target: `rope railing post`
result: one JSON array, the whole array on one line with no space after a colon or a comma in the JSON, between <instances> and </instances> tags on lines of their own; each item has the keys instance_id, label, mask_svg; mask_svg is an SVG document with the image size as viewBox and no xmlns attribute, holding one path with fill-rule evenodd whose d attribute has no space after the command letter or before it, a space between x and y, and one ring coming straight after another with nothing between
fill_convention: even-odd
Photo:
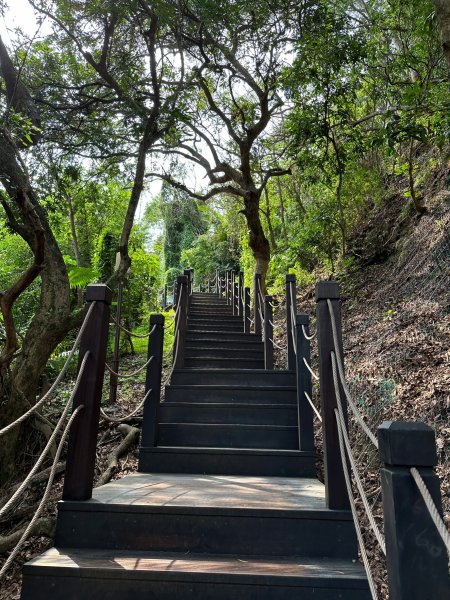
<instances>
[{"instance_id":1,"label":"rope railing post","mask_svg":"<svg viewBox=\"0 0 450 600\"><path fill-rule=\"evenodd\" d=\"M245 286L244 291L244 333L249 334L250 334L250 327L251 323L250 314L250 288Z\"/></svg>"},{"instance_id":2,"label":"rope railing post","mask_svg":"<svg viewBox=\"0 0 450 600\"><path fill-rule=\"evenodd\" d=\"M188 304L189 300L188 296L189 284L189 280L188 276L184 275L177 278L177 283L180 290L180 299L178 325L175 334L177 335L177 339L174 345L174 368L182 368L184 364L185 345L187 328L187 324Z\"/></svg>"},{"instance_id":3,"label":"rope railing post","mask_svg":"<svg viewBox=\"0 0 450 600\"><path fill-rule=\"evenodd\" d=\"M243 271L239 271L238 278L238 314L242 319L243 317L243 302L244 280L244 275Z\"/></svg>"},{"instance_id":4,"label":"rope railing post","mask_svg":"<svg viewBox=\"0 0 450 600\"><path fill-rule=\"evenodd\" d=\"M239 297L238 299L239 291L239 285L238 278L236 275L234 279L233 292L233 315L238 316L239 312Z\"/></svg>"},{"instance_id":5,"label":"rope railing post","mask_svg":"<svg viewBox=\"0 0 450 600\"><path fill-rule=\"evenodd\" d=\"M232 304L231 303L230 292L231 283L230 285L231 279L231 270L227 268L226 272L225 283L225 296L227 304L228 305Z\"/></svg>"},{"instance_id":6,"label":"rope railing post","mask_svg":"<svg viewBox=\"0 0 450 600\"><path fill-rule=\"evenodd\" d=\"M429 511L409 470L414 467L418 470L430 493L442 518L441 498L439 480L433 469L437 465L435 434L432 428L420 422L384 422L378 429L378 437L380 457L384 465L381 470L381 484L382 488L389 594L390 600L423 600L429 598L435 600L448 600L450 596L450 583L446 547L436 528Z\"/></svg>"},{"instance_id":7,"label":"rope railing post","mask_svg":"<svg viewBox=\"0 0 450 600\"><path fill-rule=\"evenodd\" d=\"M91 498L94 478L97 439L108 336L108 332L112 294L111 290L105 285L101 284L87 285L86 298L86 313L92 303L95 302L92 315L81 340L78 365L79 369L86 353L91 353L85 367L84 374L73 400L73 411L83 404L85 409L79 413L72 426L69 437L63 495L63 500L87 500Z\"/></svg>"},{"instance_id":8,"label":"rope railing post","mask_svg":"<svg viewBox=\"0 0 450 600\"><path fill-rule=\"evenodd\" d=\"M142 429L142 439L141 443L142 447L152 447L156 446L156 431L158 419L158 415L161 393L162 370L163 358L164 336L164 329L165 319L163 315L159 314L152 314L150 317L150 330L154 329L148 340L148 347L147 360L151 361L147 364L145 389L146 399L144 405ZM153 356L153 360L149 359Z\"/></svg>"},{"instance_id":9,"label":"rope railing post","mask_svg":"<svg viewBox=\"0 0 450 600\"><path fill-rule=\"evenodd\" d=\"M121 332L120 327L122 310L123 294L123 282L121 279L118 284L117 293L116 320L116 324L114 342L113 358L111 366L114 373L110 372L109 402L110 404L114 404L117 399L117 393L118 379L116 374L119 370L120 354L120 340Z\"/></svg>"},{"instance_id":10,"label":"rope railing post","mask_svg":"<svg viewBox=\"0 0 450 600\"><path fill-rule=\"evenodd\" d=\"M293 371L296 367L296 357L293 337L292 336L292 332L295 328L295 324L293 321L293 317L296 313L296 278L294 274L287 274L285 282L286 296L286 317L287 339L287 368Z\"/></svg>"},{"instance_id":11,"label":"rope railing post","mask_svg":"<svg viewBox=\"0 0 450 600\"><path fill-rule=\"evenodd\" d=\"M265 370L274 370L274 347L273 338L274 334L273 321L273 308L272 310L273 297L267 294L264 298L264 366Z\"/></svg>"},{"instance_id":12,"label":"rope railing post","mask_svg":"<svg viewBox=\"0 0 450 600\"><path fill-rule=\"evenodd\" d=\"M261 313L262 309L260 305L260 295L259 291L261 284L261 274L255 272L254 279L254 296L253 300L254 302L254 333L257 335L261 335L262 331L262 325L260 313Z\"/></svg>"},{"instance_id":13,"label":"rope railing post","mask_svg":"<svg viewBox=\"0 0 450 600\"><path fill-rule=\"evenodd\" d=\"M328 508L349 510L350 506L341 459L337 426L334 410L337 406L337 398L334 385L332 361L331 354L335 352L331 319L327 301L330 300L335 317L337 332L338 348L336 349L343 357L339 285L333 281L321 281L316 288L316 301L317 331L319 362L320 397L323 431L323 440L324 466L326 501ZM342 406L345 422L347 422L347 406L344 401ZM342 390L341 399L346 398Z\"/></svg>"},{"instance_id":14,"label":"rope railing post","mask_svg":"<svg viewBox=\"0 0 450 600\"><path fill-rule=\"evenodd\" d=\"M167 282L164 286L163 294L163 298L162 305L163 310L165 310L167 305L167 293L168 289Z\"/></svg>"},{"instance_id":15,"label":"rope railing post","mask_svg":"<svg viewBox=\"0 0 450 600\"><path fill-rule=\"evenodd\" d=\"M236 274L234 270L233 270L231 272L231 279L230 302L232 309L232 314L234 315L236 314L235 303L236 300L235 293Z\"/></svg>"},{"instance_id":16,"label":"rope railing post","mask_svg":"<svg viewBox=\"0 0 450 600\"><path fill-rule=\"evenodd\" d=\"M305 393L312 399L312 378L310 373L305 364L305 359L309 365L311 362L310 341L303 334L303 329L309 335L309 316L306 314L297 314L295 326L296 330L296 343L297 347L296 362L297 407L298 415L299 449L303 451L314 451L314 434L313 411Z\"/></svg>"}]
</instances>

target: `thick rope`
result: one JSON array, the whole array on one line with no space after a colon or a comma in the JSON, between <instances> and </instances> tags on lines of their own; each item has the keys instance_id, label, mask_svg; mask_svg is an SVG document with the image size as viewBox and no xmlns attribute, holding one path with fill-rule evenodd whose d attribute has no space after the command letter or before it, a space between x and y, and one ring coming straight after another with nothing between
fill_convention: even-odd
<instances>
[{"instance_id":1,"label":"thick rope","mask_svg":"<svg viewBox=\"0 0 450 600\"><path fill-rule=\"evenodd\" d=\"M356 406L351 396L345 377L342 358L339 351L338 337L335 316L331 302L328 298L327 302L331 320L333 336L333 343L335 351L332 355L334 354L336 359L340 381L347 399L349 405L355 417L363 430L377 449L378 449L378 442L376 437L365 422L360 412Z\"/></svg>"},{"instance_id":2,"label":"thick rope","mask_svg":"<svg viewBox=\"0 0 450 600\"><path fill-rule=\"evenodd\" d=\"M345 394L347 400L352 412L356 419L358 423L363 430L374 446L378 449L378 441L376 437L368 426L365 422L360 412L354 403L347 386L346 382L341 377L339 372L339 379L342 384ZM336 362L338 366L339 364L336 353L332 352L331 354L333 374L333 379L335 370L337 375ZM339 384L336 389L339 389Z\"/></svg>"},{"instance_id":3,"label":"thick rope","mask_svg":"<svg viewBox=\"0 0 450 600\"><path fill-rule=\"evenodd\" d=\"M55 441L56 437L63 425L66 417L70 410L75 394L77 391L82 378L87 360L91 351L87 351L83 358L77 378L73 390L59 419L41 454L35 464L17 490L4 506L0 510L0 518L7 513L9 509L27 486L34 475L39 469L44 460Z\"/></svg>"},{"instance_id":4,"label":"thick rope","mask_svg":"<svg viewBox=\"0 0 450 600\"><path fill-rule=\"evenodd\" d=\"M56 475L58 465L65 441L74 420L80 411L84 409L84 405L80 405L73 412L64 430L56 452L45 491L43 496L30 522L13 550L5 562L0 572L0 579L2 578L17 555L22 545L28 537L47 502L50 495L55 475Z\"/></svg>"},{"instance_id":5,"label":"thick rope","mask_svg":"<svg viewBox=\"0 0 450 600\"><path fill-rule=\"evenodd\" d=\"M145 334L138 334L134 333L127 329L122 325L113 317L111 315L111 319L115 326L126 333L132 337L142 339L149 338L154 332L156 328L156 323L149 332Z\"/></svg>"},{"instance_id":6,"label":"thick rope","mask_svg":"<svg viewBox=\"0 0 450 600\"><path fill-rule=\"evenodd\" d=\"M314 404L312 400L306 391L304 391L304 394L314 411L316 415L320 422L322 422L322 417L316 406Z\"/></svg>"},{"instance_id":7,"label":"thick rope","mask_svg":"<svg viewBox=\"0 0 450 600\"><path fill-rule=\"evenodd\" d=\"M319 380L319 376L313 371L311 367L307 361L305 357L303 357L303 362L310 373L316 380Z\"/></svg>"},{"instance_id":8,"label":"thick rope","mask_svg":"<svg viewBox=\"0 0 450 600\"><path fill-rule=\"evenodd\" d=\"M136 408L132 412L127 415L120 417L111 417L104 412L102 408L100 408L100 414L103 419L108 422L113 423L120 423L124 421L128 420L135 416L143 406L148 397L152 390L152 387L147 392L142 400Z\"/></svg>"},{"instance_id":9,"label":"thick rope","mask_svg":"<svg viewBox=\"0 0 450 600\"><path fill-rule=\"evenodd\" d=\"M269 338L269 341L272 342L273 346L282 351L285 351L286 349L278 344L271 338Z\"/></svg>"},{"instance_id":10,"label":"thick rope","mask_svg":"<svg viewBox=\"0 0 450 600\"><path fill-rule=\"evenodd\" d=\"M130 373L120 374L116 372L106 363L105 364L106 369L113 375L119 379L127 379L132 378L145 369L155 357L153 355L149 357L149 358L144 365L143 365L133 372Z\"/></svg>"},{"instance_id":11,"label":"thick rope","mask_svg":"<svg viewBox=\"0 0 450 600\"><path fill-rule=\"evenodd\" d=\"M81 326L73 346L66 361L59 374L50 388L40 400L30 409L16 420L0 430L0 437L8 432L16 426L26 420L29 416L35 412L45 403L55 390L64 376L79 344L93 310L97 302L93 301L87 312L84 320Z\"/></svg>"},{"instance_id":12,"label":"thick rope","mask_svg":"<svg viewBox=\"0 0 450 600\"><path fill-rule=\"evenodd\" d=\"M302 325L302 332L305 339L309 341L315 338L317 333L317 331L315 331L312 335L308 335L306 331L306 329L304 325Z\"/></svg>"},{"instance_id":13,"label":"thick rope","mask_svg":"<svg viewBox=\"0 0 450 600\"><path fill-rule=\"evenodd\" d=\"M359 546L363 563L365 568L372 597L373 600L378 600L375 583L374 583L367 554L365 547L353 497L353 493L346 459L341 426L339 418L339 413L337 409L334 410L337 424L340 452L347 492L350 500L350 505L357 536Z\"/></svg>"},{"instance_id":14,"label":"thick rope","mask_svg":"<svg viewBox=\"0 0 450 600\"><path fill-rule=\"evenodd\" d=\"M177 330L176 337L176 344L175 355L174 357L172 366L170 371L167 377L164 381L163 384L164 386L168 384L170 380L176 364L178 355L179 347L179 333ZM174 346L175 344L175 338L174 340Z\"/></svg>"},{"instance_id":15,"label":"thick rope","mask_svg":"<svg viewBox=\"0 0 450 600\"><path fill-rule=\"evenodd\" d=\"M443 520L425 483L418 470L414 466L410 470L412 476L421 494L427 508L440 536L445 544L449 558L450 556L450 534Z\"/></svg>"},{"instance_id":16,"label":"thick rope","mask_svg":"<svg viewBox=\"0 0 450 600\"><path fill-rule=\"evenodd\" d=\"M386 548L384 538L375 520L366 495L356 464L351 448L350 443L346 429L341 397L339 391L339 383L337 377L336 369L333 367L333 377L336 394L340 424L342 429L342 435L348 457L360 496L364 505L365 511L374 534L381 548L384 555L386 555Z\"/></svg>"}]
</instances>

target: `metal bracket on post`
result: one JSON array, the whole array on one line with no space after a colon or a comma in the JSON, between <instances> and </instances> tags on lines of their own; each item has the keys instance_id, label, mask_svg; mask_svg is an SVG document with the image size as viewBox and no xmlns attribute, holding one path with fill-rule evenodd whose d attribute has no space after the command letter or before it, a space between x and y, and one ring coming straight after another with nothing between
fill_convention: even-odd
<instances>
[{"instance_id":1,"label":"metal bracket on post","mask_svg":"<svg viewBox=\"0 0 450 600\"><path fill-rule=\"evenodd\" d=\"M63 500L87 500L91 498L94 478L97 440L105 365L107 346L110 311L112 292L106 285L101 284L87 285L85 315L93 301L95 304L80 343L78 367L80 367L86 353L90 353L85 365L84 372L73 401L73 410L82 404L84 408L74 420L69 436L63 494Z\"/></svg>"},{"instance_id":2,"label":"metal bracket on post","mask_svg":"<svg viewBox=\"0 0 450 600\"><path fill-rule=\"evenodd\" d=\"M299 449L303 451L314 451L314 434L313 411L305 395L305 391L311 399L312 397L312 381L311 374L307 368L304 361L311 365L310 341L303 334L303 327L307 335L309 335L309 316L306 314L297 314L295 327L296 331L296 342L297 346L296 363L297 397L298 419L299 443Z\"/></svg>"},{"instance_id":3,"label":"metal bracket on post","mask_svg":"<svg viewBox=\"0 0 450 600\"><path fill-rule=\"evenodd\" d=\"M389 588L389 596L391 600L448 600L450 596L450 582L446 547L437 530L410 470L413 466L418 470L442 518L441 498L439 480L433 469L437 465L435 435L432 428L420 422L384 422L378 429L378 436L380 457L384 464L381 470L381 477L386 547L386 558Z\"/></svg>"},{"instance_id":4,"label":"metal bracket on post","mask_svg":"<svg viewBox=\"0 0 450 600\"><path fill-rule=\"evenodd\" d=\"M296 359L294 345L294 341L292 336L292 332L295 331L295 323L292 315L296 315L296 278L294 274L287 274L285 282L286 298L286 320L287 342L287 368L293 371L296 367Z\"/></svg>"},{"instance_id":5,"label":"metal bracket on post","mask_svg":"<svg viewBox=\"0 0 450 600\"><path fill-rule=\"evenodd\" d=\"M323 281L318 284L316 288L317 332L319 361L320 394L322 417L325 488L327 508L348 510L350 507L341 459L338 434L334 411L337 406L337 400L333 377L331 353L334 352L333 330L327 301L330 300L335 317L337 332L338 351L343 357L341 322L340 299L339 287L337 283L332 281ZM340 395L342 399L344 418L347 423L347 407L343 390Z\"/></svg>"},{"instance_id":6,"label":"metal bracket on post","mask_svg":"<svg viewBox=\"0 0 450 600\"><path fill-rule=\"evenodd\" d=\"M144 405L142 432L142 438L141 445L144 447L152 447L156 446L156 429L158 421L158 415L161 396L162 367L163 359L164 333L164 325L165 319L163 315L159 314L153 314L150 318L150 332L154 326L155 328L148 341L148 346L147 361L153 356L147 367L146 374L145 394L149 393Z\"/></svg>"},{"instance_id":7,"label":"metal bracket on post","mask_svg":"<svg viewBox=\"0 0 450 600\"><path fill-rule=\"evenodd\" d=\"M250 327L251 323L250 318L250 289L251 288L247 287L244 290L244 333L250 334Z\"/></svg>"},{"instance_id":8,"label":"metal bracket on post","mask_svg":"<svg viewBox=\"0 0 450 600\"><path fill-rule=\"evenodd\" d=\"M254 276L254 333L257 335L261 335L262 331L262 325L260 312L262 312L262 308L260 305L260 300L261 274L256 273Z\"/></svg>"},{"instance_id":9,"label":"metal bracket on post","mask_svg":"<svg viewBox=\"0 0 450 600\"><path fill-rule=\"evenodd\" d=\"M265 296L264 301L264 364L266 370L274 370L274 365L273 324L273 310L272 308L273 296Z\"/></svg>"}]
</instances>

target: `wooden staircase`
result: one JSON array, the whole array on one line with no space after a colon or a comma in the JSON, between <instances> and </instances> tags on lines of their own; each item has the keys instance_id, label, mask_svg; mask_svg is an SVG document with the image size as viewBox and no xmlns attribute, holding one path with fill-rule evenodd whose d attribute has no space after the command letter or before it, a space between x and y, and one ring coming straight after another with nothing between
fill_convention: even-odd
<instances>
[{"instance_id":1,"label":"wooden staircase","mask_svg":"<svg viewBox=\"0 0 450 600\"><path fill-rule=\"evenodd\" d=\"M22 600L69 600L97 598L104 600L294 600L369 600L370 594L364 570L358 562L355 531L350 511L326 509L324 486L315 478L314 452L299 451L296 380L294 371L264 371L263 345L260 336L242 333L242 321L218 295L194 293L189 309L183 368L175 369L158 411L156 445L140 448L139 472L94 490L91 501L60 501L54 548L25 565Z\"/></svg>"}]
</instances>

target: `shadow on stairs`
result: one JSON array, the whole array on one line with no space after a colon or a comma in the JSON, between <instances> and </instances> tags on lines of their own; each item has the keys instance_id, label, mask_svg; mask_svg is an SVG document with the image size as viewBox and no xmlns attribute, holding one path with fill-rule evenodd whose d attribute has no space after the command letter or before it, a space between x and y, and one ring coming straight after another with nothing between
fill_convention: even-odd
<instances>
[{"instance_id":1,"label":"shadow on stairs","mask_svg":"<svg viewBox=\"0 0 450 600\"><path fill-rule=\"evenodd\" d=\"M100 598L104 600L293 600L369 600L370 594L364 569L358 562L355 531L350 511L326 509L324 486L315 478L314 453L299 451L295 373L291 371L265 371L261 336L241 333L241 322L219 295L194 293L188 315L184 368L175 369L165 391L165 401L159 406L155 445L140 448L139 472L96 489L91 500L59 502L55 547L24 566L23 600Z\"/></svg>"}]
</instances>

